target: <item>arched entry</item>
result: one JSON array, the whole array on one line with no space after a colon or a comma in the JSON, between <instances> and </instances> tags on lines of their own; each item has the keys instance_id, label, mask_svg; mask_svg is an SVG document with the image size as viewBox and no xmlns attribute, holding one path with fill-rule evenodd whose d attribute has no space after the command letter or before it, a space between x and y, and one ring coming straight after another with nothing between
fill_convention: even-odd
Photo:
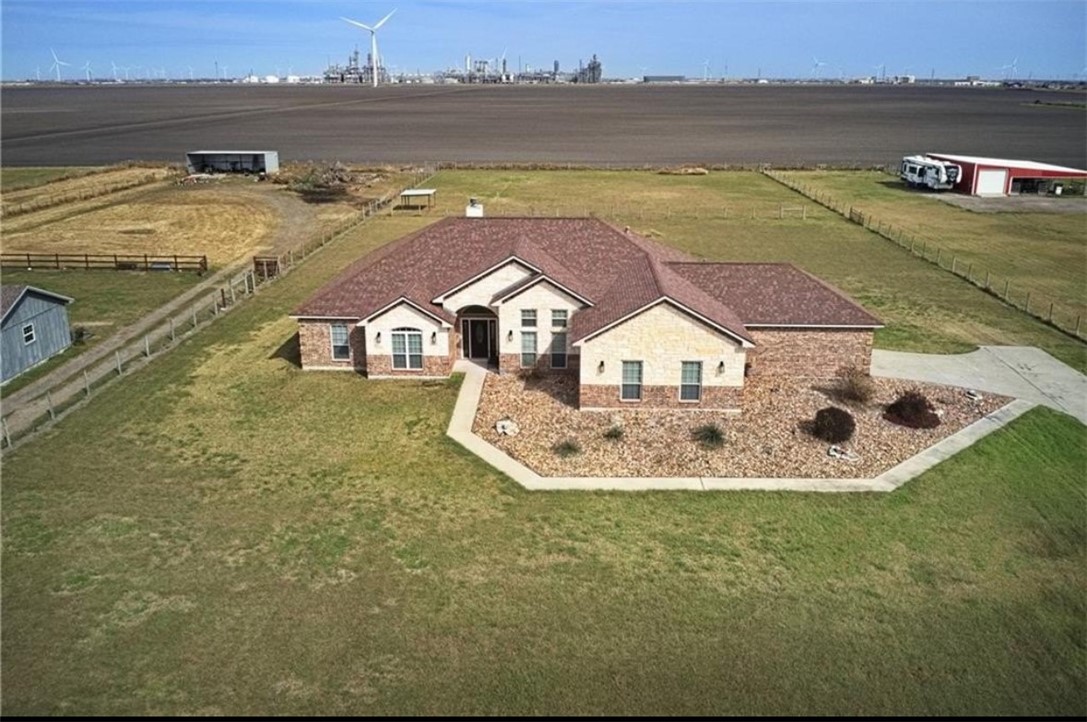
<instances>
[{"instance_id":1,"label":"arched entry","mask_svg":"<svg viewBox=\"0 0 1087 722\"><path fill-rule=\"evenodd\" d=\"M462 358L470 359L485 360L491 363L497 363L498 359L497 345L498 340L497 317L493 311L482 306L467 306L458 313L458 329L460 336L460 353Z\"/></svg>"}]
</instances>

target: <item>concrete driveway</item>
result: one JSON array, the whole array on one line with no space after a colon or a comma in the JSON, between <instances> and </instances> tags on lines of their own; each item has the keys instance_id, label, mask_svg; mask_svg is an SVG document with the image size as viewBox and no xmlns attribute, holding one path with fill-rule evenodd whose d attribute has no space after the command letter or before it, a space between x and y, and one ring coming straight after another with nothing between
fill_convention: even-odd
<instances>
[{"instance_id":1,"label":"concrete driveway","mask_svg":"<svg viewBox=\"0 0 1087 722\"><path fill-rule=\"evenodd\" d=\"M964 387L1024 399L1068 413L1087 425L1087 377L1037 347L983 346L969 354L939 355L873 350L871 372L873 376L912 380Z\"/></svg>"}]
</instances>

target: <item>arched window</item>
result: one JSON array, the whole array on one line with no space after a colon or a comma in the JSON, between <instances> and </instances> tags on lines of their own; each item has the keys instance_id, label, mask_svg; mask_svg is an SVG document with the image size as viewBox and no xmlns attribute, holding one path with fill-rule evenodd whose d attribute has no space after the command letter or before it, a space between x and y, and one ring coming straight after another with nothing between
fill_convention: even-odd
<instances>
[{"instance_id":1,"label":"arched window","mask_svg":"<svg viewBox=\"0 0 1087 722\"><path fill-rule=\"evenodd\" d=\"M392 331L392 347L393 369L421 370L423 368L422 333L419 329L409 328L397 328Z\"/></svg>"}]
</instances>

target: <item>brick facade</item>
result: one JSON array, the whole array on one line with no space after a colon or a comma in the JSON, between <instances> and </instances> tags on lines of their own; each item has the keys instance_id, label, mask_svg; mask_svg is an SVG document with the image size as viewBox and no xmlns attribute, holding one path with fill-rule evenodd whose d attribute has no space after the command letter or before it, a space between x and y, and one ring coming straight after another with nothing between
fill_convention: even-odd
<instances>
[{"instance_id":1,"label":"brick facade","mask_svg":"<svg viewBox=\"0 0 1087 722\"><path fill-rule=\"evenodd\" d=\"M737 411L742 407L742 387L711 387L703 386L701 400L696 402L679 401L679 386L642 386L642 397L641 401L624 401L620 399L621 386L589 385L582 384L579 388L579 409L595 408L636 409L656 408L701 410L714 409Z\"/></svg>"},{"instance_id":2,"label":"brick facade","mask_svg":"<svg viewBox=\"0 0 1087 722\"><path fill-rule=\"evenodd\" d=\"M330 322L325 320L317 321L299 320L299 340L300 358L303 369L336 369L353 370L365 373L367 369L364 330L356 326L357 319L346 319L342 322L349 326L349 345L351 349L351 358L346 360L332 359Z\"/></svg>"},{"instance_id":3,"label":"brick facade","mask_svg":"<svg viewBox=\"0 0 1087 722\"><path fill-rule=\"evenodd\" d=\"M448 376L452 373L453 362L450 357L423 355L423 369L392 369L392 357L388 355L370 355L366 360L367 375L371 377L390 376L419 377L419 376L438 377Z\"/></svg>"},{"instance_id":4,"label":"brick facade","mask_svg":"<svg viewBox=\"0 0 1087 722\"><path fill-rule=\"evenodd\" d=\"M567 368L551 369L551 358L549 353L542 353L537 356L536 370L547 373L556 373L577 372L580 367L580 354L567 354ZM520 354L499 354L499 373L506 374L517 373L524 370L520 362Z\"/></svg>"},{"instance_id":5,"label":"brick facade","mask_svg":"<svg viewBox=\"0 0 1087 722\"><path fill-rule=\"evenodd\" d=\"M787 376L791 378L833 378L844 367L853 366L867 373L870 369L873 335L872 329L845 330L841 329L762 329L756 327L748 329L756 343L756 347L748 351L749 376Z\"/></svg>"}]
</instances>

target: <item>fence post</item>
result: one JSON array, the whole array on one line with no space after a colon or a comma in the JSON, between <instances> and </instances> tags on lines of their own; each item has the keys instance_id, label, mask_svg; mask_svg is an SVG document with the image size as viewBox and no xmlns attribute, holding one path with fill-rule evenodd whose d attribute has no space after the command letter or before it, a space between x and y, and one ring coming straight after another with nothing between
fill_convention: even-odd
<instances>
[{"instance_id":1,"label":"fence post","mask_svg":"<svg viewBox=\"0 0 1087 722\"><path fill-rule=\"evenodd\" d=\"M1078 337L1080 332L1081 316L1077 315L1075 327L1075 333Z\"/></svg>"},{"instance_id":2,"label":"fence post","mask_svg":"<svg viewBox=\"0 0 1087 722\"><path fill-rule=\"evenodd\" d=\"M51 397L51 392L47 391L45 395L46 397L48 411L50 416L51 420L55 421L56 416Z\"/></svg>"},{"instance_id":3,"label":"fence post","mask_svg":"<svg viewBox=\"0 0 1087 722\"><path fill-rule=\"evenodd\" d=\"M195 305L192 310L192 318L193 328L196 328L198 324L197 315L197 310Z\"/></svg>"},{"instance_id":4,"label":"fence post","mask_svg":"<svg viewBox=\"0 0 1087 722\"><path fill-rule=\"evenodd\" d=\"M169 320L170 332L171 338L171 342L176 341L175 324L174 319L171 317Z\"/></svg>"},{"instance_id":5,"label":"fence post","mask_svg":"<svg viewBox=\"0 0 1087 722\"><path fill-rule=\"evenodd\" d=\"M966 275L967 279L972 281L972 269L973 263L971 262L968 266L967 273Z\"/></svg>"},{"instance_id":6,"label":"fence post","mask_svg":"<svg viewBox=\"0 0 1087 722\"><path fill-rule=\"evenodd\" d=\"M1028 314L1030 311L1030 299L1031 293L1029 290L1026 295L1025 306L1025 310Z\"/></svg>"},{"instance_id":7,"label":"fence post","mask_svg":"<svg viewBox=\"0 0 1087 722\"><path fill-rule=\"evenodd\" d=\"M942 253L942 248L938 248L938 251L936 259L936 265L940 267L940 261Z\"/></svg>"},{"instance_id":8,"label":"fence post","mask_svg":"<svg viewBox=\"0 0 1087 722\"><path fill-rule=\"evenodd\" d=\"M951 269L952 273L956 273L957 258L958 257L953 255L953 260L952 267Z\"/></svg>"},{"instance_id":9,"label":"fence post","mask_svg":"<svg viewBox=\"0 0 1087 722\"><path fill-rule=\"evenodd\" d=\"M1048 316L1047 320L1052 323L1053 311L1054 303L1051 301L1049 305Z\"/></svg>"},{"instance_id":10,"label":"fence post","mask_svg":"<svg viewBox=\"0 0 1087 722\"><path fill-rule=\"evenodd\" d=\"M12 445L10 435L7 423L5 418L0 420L0 426L2 426L3 433L6 444L9 449Z\"/></svg>"},{"instance_id":11,"label":"fence post","mask_svg":"<svg viewBox=\"0 0 1087 722\"><path fill-rule=\"evenodd\" d=\"M1009 282L1010 282L1007 278L1004 285L1004 289L1003 296L1004 300L1007 301L1009 296Z\"/></svg>"},{"instance_id":12,"label":"fence post","mask_svg":"<svg viewBox=\"0 0 1087 722\"><path fill-rule=\"evenodd\" d=\"M989 290L990 286L990 276L991 274L989 270L986 271L985 285L985 289Z\"/></svg>"},{"instance_id":13,"label":"fence post","mask_svg":"<svg viewBox=\"0 0 1087 722\"><path fill-rule=\"evenodd\" d=\"M90 396L90 384L88 374L85 368L83 374L84 384L86 396Z\"/></svg>"},{"instance_id":14,"label":"fence post","mask_svg":"<svg viewBox=\"0 0 1087 722\"><path fill-rule=\"evenodd\" d=\"M236 301L236 297L235 292L233 281L231 281L229 285L230 291L231 305L234 305Z\"/></svg>"},{"instance_id":15,"label":"fence post","mask_svg":"<svg viewBox=\"0 0 1087 722\"><path fill-rule=\"evenodd\" d=\"M115 359L118 375L122 375L123 371L122 363L119 351L115 351Z\"/></svg>"},{"instance_id":16,"label":"fence post","mask_svg":"<svg viewBox=\"0 0 1087 722\"><path fill-rule=\"evenodd\" d=\"M150 357L149 335L145 334L144 339L144 349L146 357Z\"/></svg>"}]
</instances>

